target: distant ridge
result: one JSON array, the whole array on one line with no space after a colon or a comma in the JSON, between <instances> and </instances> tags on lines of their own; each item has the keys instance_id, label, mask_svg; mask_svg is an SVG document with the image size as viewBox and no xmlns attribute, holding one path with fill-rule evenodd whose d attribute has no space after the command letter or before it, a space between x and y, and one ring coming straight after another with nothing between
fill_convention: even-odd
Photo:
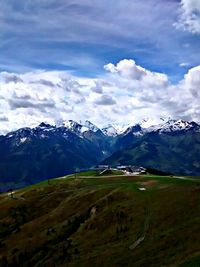
<instances>
[{"instance_id":1,"label":"distant ridge","mask_svg":"<svg viewBox=\"0 0 200 267\"><path fill-rule=\"evenodd\" d=\"M150 124L150 121L147 125L147 120L143 120L135 124L109 124L103 127L99 127L94 124L88 120L79 122L72 120L62 121L55 125L51 125L44 122L40 123L37 127L33 128L27 127L8 133L3 136L9 136L14 133L20 131L29 130L34 132L34 130L40 128L45 131L56 130L54 129L64 128L73 132L77 134L82 134L88 131L94 132L101 131L105 135L114 137L120 135L127 134L130 132L135 133L139 133L141 135L152 132L167 133L177 132L184 131L195 131L200 132L200 124L193 121L177 120L170 119L168 120L161 118L160 121L162 123L154 124ZM151 126L146 126L149 124Z\"/></svg>"},{"instance_id":2,"label":"distant ridge","mask_svg":"<svg viewBox=\"0 0 200 267\"><path fill-rule=\"evenodd\" d=\"M128 165L137 165L157 169L164 172L187 175L200 175L200 126L198 123L181 120L161 120L161 124L149 126L145 120L137 124L129 125L125 124L121 126L117 124L104 127L99 127L89 121L82 122L78 122L71 120L54 125L43 122L36 127L32 128L26 127L0 136L0 183L6 183L14 182L25 184L23 185L34 183L48 178L61 176L73 172L77 168L86 168L91 167L102 162L106 164L113 165L123 164Z\"/></svg>"}]
</instances>

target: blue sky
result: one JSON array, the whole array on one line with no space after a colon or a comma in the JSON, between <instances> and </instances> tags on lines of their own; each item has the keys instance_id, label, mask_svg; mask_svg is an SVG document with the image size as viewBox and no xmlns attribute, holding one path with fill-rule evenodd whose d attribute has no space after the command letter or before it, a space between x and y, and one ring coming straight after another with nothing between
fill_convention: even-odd
<instances>
[{"instance_id":1,"label":"blue sky","mask_svg":"<svg viewBox=\"0 0 200 267\"><path fill-rule=\"evenodd\" d=\"M103 71L103 66L109 62L116 63L125 58L131 58L144 67L154 71L166 73L174 83L181 78L188 68L199 64L200 48L200 39L198 34L194 34L188 31L177 29L174 25L178 20L180 9L180 1L174 0L150 0L146 1L136 0L109 0L111 1L99 0L56 0L27 1L21 0L0 0L1 9L0 14L0 28L1 32L0 37L1 42L0 47L0 71L9 71L22 72L32 69L71 70L75 75L93 76L100 75ZM184 68L179 66L182 62L188 64Z\"/></svg>"},{"instance_id":2,"label":"blue sky","mask_svg":"<svg viewBox=\"0 0 200 267\"><path fill-rule=\"evenodd\" d=\"M125 113L127 122L133 123L149 115L153 117L167 116L192 120L198 120L200 113L198 102L200 97L199 87L200 73L200 0L67 0L0 0L0 120L3 128L0 132L4 132L24 126L34 125L42 120L53 122L62 119L90 119L102 125L114 121L122 122ZM100 106L103 112L98 112Z\"/></svg>"}]
</instances>

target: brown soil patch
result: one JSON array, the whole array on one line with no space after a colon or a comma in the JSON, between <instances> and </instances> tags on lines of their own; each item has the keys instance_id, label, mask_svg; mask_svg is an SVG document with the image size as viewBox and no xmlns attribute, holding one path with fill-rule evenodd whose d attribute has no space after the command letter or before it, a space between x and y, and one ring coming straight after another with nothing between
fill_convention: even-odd
<instances>
[{"instance_id":1,"label":"brown soil patch","mask_svg":"<svg viewBox=\"0 0 200 267\"><path fill-rule=\"evenodd\" d=\"M138 183L138 184L147 188L150 188L156 185L157 183L158 182L154 180L151 180L143 182Z\"/></svg>"},{"instance_id":2,"label":"brown soil patch","mask_svg":"<svg viewBox=\"0 0 200 267\"><path fill-rule=\"evenodd\" d=\"M166 185L168 184L164 185L160 185L159 188L160 189L164 189L169 187L171 185Z\"/></svg>"}]
</instances>

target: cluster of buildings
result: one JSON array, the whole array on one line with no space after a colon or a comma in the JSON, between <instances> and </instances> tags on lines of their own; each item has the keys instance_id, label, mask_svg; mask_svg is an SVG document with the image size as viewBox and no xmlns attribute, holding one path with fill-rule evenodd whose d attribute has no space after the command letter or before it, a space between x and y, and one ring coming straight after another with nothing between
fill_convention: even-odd
<instances>
[{"instance_id":1,"label":"cluster of buildings","mask_svg":"<svg viewBox=\"0 0 200 267\"><path fill-rule=\"evenodd\" d=\"M95 168L100 171L101 171L113 169L115 170L119 170L123 172L128 175L129 174L133 175L146 174L146 168L142 167L135 166L129 165L125 166L127 165L119 165L115 167L112 167L108 165L99 165Z\"/></svg>"},{"instance_id":2,"label":"cluster of buildings","mask_svg":"<svg viewBox=\"0 0 200 267\"><path fill-rule=\"evenodd\" d=\"M130 166L117 166L116 168L119 170L132 174L136 175L139 174L146 174L146 168L142 167L134 166L128 165Z\"/></svg>"}]
</instances>

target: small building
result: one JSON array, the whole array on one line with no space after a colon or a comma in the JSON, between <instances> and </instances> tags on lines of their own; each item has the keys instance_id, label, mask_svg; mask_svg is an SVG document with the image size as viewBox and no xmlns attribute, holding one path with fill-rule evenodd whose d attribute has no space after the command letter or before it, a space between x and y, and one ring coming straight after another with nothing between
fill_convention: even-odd
<instances>
[{"instance_id":1,"label":"small building","mask_svg":"<svg viewBox=\"0 0 200 267\"><path fill-rule=\"evenodd\" d=\"M118 170L126 171L125 172L131 173L135 175L144 174L146 173L146 169L144 167L132 166L127 166L123 165L122 167L121 165L116 167Z\"/></svg>"}]
</instances>

